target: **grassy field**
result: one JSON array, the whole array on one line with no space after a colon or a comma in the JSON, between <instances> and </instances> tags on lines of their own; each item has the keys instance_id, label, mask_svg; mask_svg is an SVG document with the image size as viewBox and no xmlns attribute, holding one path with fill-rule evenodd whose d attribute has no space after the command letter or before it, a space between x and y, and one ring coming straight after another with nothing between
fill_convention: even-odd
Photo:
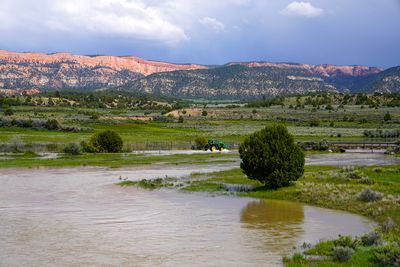
<instances>
[{"instance_id":1,"label":"grassy field","mask_svg":"<svg viewBox=\"0 0 400 267\"><path fill-rule=\"evenodd\" d=\"M192 141L198 136L204 136L208 138L217 138L230 143L239 143L249 134L266 126L271 123L280 122L286 125L297 141L320 141L321 139L347 141L366 140L363 134L365 130L380 129L400 129L400 110L396 108L388 108L384 107L377 109L362 108L358 106L352 106L346 107L346 111L339 109L335 112L324 110L311 112L307 109L296 110L277 106L254 109L241 107L235 108L226 108L218 107L206 108L208 116L189 116L187 112L183 114L184 109L177 112L184 118L183 123L178 123L176 117L162 116L167 121L163 122L149 121L138 120L138 116L143 116L148 119L154 119L155 114L162 115L157 111L147 113L143 111L128 111L121 116L115 117L115 111L104 109L80 109L72 110L68 108L46 107L14 107L15 114L8 119L56 119L63 125L89 128L93 131L75 132L66 132L59 130L52 130L17 127L0 127L0 143L10 143L12 139L18 138L27 144L53 144L57 147L61 147L67 143L88 140L93 132L105 130L114 130L122 136L127 149L169 149L173 148L190 149ZM384 122L382 118L387 111L392 115L392 122ZM310 121L313 117L318 119L318 126L310 127ZM101 115L97 118L91 119L90 112L94 112ZM343 116L348 116L352 121L343 121Z\"/></svg>"},{"instance_id":2,"label":"grassy field","mask_svg":"<svg viewBox=\"0 0 400 267\"><path fill-rule=\"evenodd\" d=\"M207 164L211 162L218 163L225 163L237 161L237 156L231 154L221 153L214 153L190 154L160 155L146 155L122 153L108 154L96 153L98 154L86 154L74 156L65 155L63 154L55 155L55 158L43 158L37 155L30 153L10 153L0 155L0 168L22 168L49 167L73 167L88 166L111 167L113 168L152 164L156 163L161 164L185 165L190 164Z\"/></svg>"},{"instance_id":3,"label":"grassy field","mask_svg":"<svg viewBox=\"0 0 400 267\"><path fill-rule=\"evenodd\" d=\"M211 139L216 138L232 144L240 143L246 136L272 123L280 122L286 125L297 141L320 141L321 139L347 141L367 140L363 131L376 129L385 130L400 129L400 108L388 105L397 97L389 95L344 95L340 94L307 96L297 96L261 101L261 104L273 100L275 105L257 106L254 101L250 103L226 101L188 101L169 99L159 99L149 96L140 96L119 92L102 92L97 94L70 92L62 92L61 94L51 93L35 96L1 97L0 115L0 146L6 150L6 145L18 141L23 142L30 149L41 147L45 150L60 151L67 143L88 140L93 133L104 130L113 130L121 135L127 151L161 149L190 149L195 138L201 135ZM44 120L55 119L63 126L87 129L83 131L48 130L36 127L24 127L16 122L23 120ZM16 123L2 126L1 119ZM11 115L6 116L5 110L12 110ZM390 120L384 120L386 114L390 114ZM53 104L49 104L50 96Z\"/></svg>"}]
</instances>

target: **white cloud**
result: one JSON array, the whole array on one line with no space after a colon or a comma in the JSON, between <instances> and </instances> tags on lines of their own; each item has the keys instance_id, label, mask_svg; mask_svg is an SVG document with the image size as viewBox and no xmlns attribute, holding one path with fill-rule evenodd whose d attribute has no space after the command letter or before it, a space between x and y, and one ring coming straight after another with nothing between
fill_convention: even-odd
<instances>
[{"instance_id":1,"label":"white cloud","mask_svg":"<svg viewBox=\"0 0 400 267\"><path fill-rule=\"evenodd\" d=\"M98 0L94 1L88 0L65 0L63 1L55 1L52 7L53 14L52 18L47 21L47 26L62 30L70 29L71 31L82 30L98 34L113 35L128 37L145 40L152 40L168 42L178 42L189 39L182 28L163 17L163 14L153 7L145 5L142 1L116 0Z\"/></svg>"},{"instance_id":2,"label":"white cloud","mask_svg":"<svg viewBox=\"0 0 400 267\"><path fill-rule=\"evenodd\" d=\"M173 19L169 14L165 14L160 6L151 2L144 0L62 0L55 1L51 0L24 1L22 0L0 0L0 28L22 32L34 32L38 30L42 32L50 31L69 32L75 35L79 34L84 35L112 37L122 37L134 40L148 40L166 43L178 43L190 39L182 26ZM6 14L14 14L11 16L6 16Z\"/></svg>"},{"instance_id":3,"label":"white cloud","mask_svg":"<svg viewBox=\"0 0 400 267\"><path fill-rule=\"evenodd\" d=\"M311 3L307 2L301 2L293 1L295 2L290 3L287 7L279 12L283 15L293 15L309 17L316 17L321 16L324 14L324 10L322 8L314 7Z\"/></svg>"},{"instance_id":4,"label":"white cloud","mask_svg":"<svg viewBox=\"0 0 400 267\"><path fill-rule=\"evenodd\" d=\"M214 18L208 17L204 17L200 19L199 22L204 25L211 28L212 29L217 32L223 31L225 29L225 25L221 22Z\"/></svg>"}]
</instances>

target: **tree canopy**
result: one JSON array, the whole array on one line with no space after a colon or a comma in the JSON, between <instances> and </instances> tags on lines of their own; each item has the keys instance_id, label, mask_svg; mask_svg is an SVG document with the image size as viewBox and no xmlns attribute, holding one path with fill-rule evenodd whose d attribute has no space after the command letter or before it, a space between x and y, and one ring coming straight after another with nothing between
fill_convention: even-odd
<instances>
[{"instance_id":1,"label":"tree canopy","mask_svg":"<svg viewBox=\"0 0 400 267\"><path fill-rule=\"evenodd\" d=\"M284 125L276 124L266 127L262 130L252 134L240 145L239 150L241 161L240 167L247 176L251 179L257 180L261 182L268 188L274 189L289 185L291 181L296 180L303 175L304 171L305 157L303 152L299 146L293 142L295 141Z\"/></svg>"}]
</instances>

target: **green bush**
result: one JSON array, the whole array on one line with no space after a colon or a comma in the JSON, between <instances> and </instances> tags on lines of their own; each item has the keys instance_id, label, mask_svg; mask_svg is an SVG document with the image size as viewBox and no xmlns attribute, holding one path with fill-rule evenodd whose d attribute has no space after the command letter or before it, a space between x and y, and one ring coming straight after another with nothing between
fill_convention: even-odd
<instances>
[{"instance_id":1,"label":"green bush","mask_svg":"<svg viewBox=\"0 0 400 267\"><path fill-rule=\"evenodd\" d=\"M179 116L178 121L178 123L183 123L184 121L184 117L183 116Z\"/></svg>"},{"instance_id":2,"label":"green bush","mask_svg":"<svg viewBox=\"0 0 400 267\"><path fill-rule=\"evenodd\" d=\"M391 120L391 116L389 112L387 112L384 116L384 121L390 121Z\"/></svg>"},{"instance_id":3,"label":"green bush","mask_svg":"<svg viewBox=\"0 0 400 267\"><path fill-rule=\"evenodd\" d=\"M205 147L208 143L208 141L205 137L201 136L197 137L196 137L194 141L195 143L195 149L201 150L205 148Z\"/></svg>"},{"instance_id":4,"label":"green bush","mask_svg":"<svg viewBox=\"0 0 400 267\"><path fill-rule=\"evenodd\" d=\"M240 145L239 150L241 161L240 167L247 176L251 179L257 180L263 183L267 188L274 189L289 185L291 181L296 180L304 174L304 165L305 161L304 154L300 147L294 143L293 137L289 134L287 129L284 125L274 124L252 134Z\"/></svg>"},{"instance_id":5,"label":"green bush","mask_svg":"<svg viewBox=\"0 0 400 267\"><path fill-rule=\"evenodd\" d=\"M87 142L85 141L81 141L80 145L83 152L92 153L98 152L96 150L96 149Z\"/></svg>"},{"instance_id":6,"label":"green bush","mask_svg":"<svg viewBox=\"0 0 400 267\"><path fill-rule=\"evenodd\" d=\"M81 152L80 146L74 143L69 143L71 144L68 144L64 147L63 152L66 154L74 155L78 155L82 153Z\"/></svg>"},{"instance_id":7,"label":"green bush","mask_svg":"<svg viewBox=\"0 0 400 267\"><path fill-rule=\"evenodd\" d=\"M325 151L329 149L329 142L326 140L324 139L322 140L318 143L314 149L315 150L321 151Z\"/></svg>"},{"instance_id":8,"label":"green bush","mask_svg":"<svg viewBox=\"0 0 400 267\"><path fill-rule=\"evenodd\" d=\"M311 128L312 127L317 127L321 124L320 123L319 119L315 118L311 119L309 124Z\"/></svg>"},{"instance_id":9,"label":"green bush","mask_svg":"<svg viewBox=\"0 0 400 267\"><path fill-rule=\"evenodd\" d=\"M55 130L59 129L60 126L58 121L55 119L49 119L45 124L45 128L49 130Z\"/></svg>"},{"instance_id":10,"label":"green bush","mask_svg":"<svg viewBox=\"0 0 400 267\"><path fill-rule=\"evenodd\" d=\"M374 231L367 233L362 236L361 238L361 242L363 246L370 246L377 245L380 243L381 239L381 234L375 231Z\"/></svg>"},{"instance_id":11,"label":"green bush","mask_svg":"<svg viewBox=\"0 0 400 267\"><path fill-rule=\"evenodd\" d=\"M383 232L386 233L391 231L397 226L396 222L391 218L389 217L384 221L382 222L381 227Z\"/></svg>"},{"instance_id":12,"label":"green bush","mask_svg":"<svg viewBox=\"0 0 400 267\"><path fill-rule=\"evenodd\" d=\"M400 266L400 247L398 243L396 242L390 242L382 246L378 247L374 250L374 261L380 266Z\"/></svg>"},{"instance_id":13,"label":"green bush","mask_svg":"<svg viewBox=\"0 0 400 267\"><path fill-rule=\"evenodd\" d=\"M202 111L202 116L207 116L208 114L209 113L205 110Z\"/></svg>"},{"instance_id":14,"label":"green bush","mask_svg":"<svg viewBox=\"0 0 400 267\"><path fill-rule=\"evenodd\" d=\"M352 248L348 247L337 246L333 248L332 253L334 260L342 262L345 262L349 260L352 256L354 252L354 251Z\"/></svg>"},{"instance_id":15,"label":"green bush","mask_svg":"<svg viewBox=\"0 0 400 267\"><path fill-rule=\"evenodd\" d=\"M378 192L372 190L368 188L366 188L358 195L357 199L361 201L368 202L372 202L377 201L381 199L382 199L382 194Z\"/></svg>"},{"instance_id":16,"label":"green bush","mask_svg":"<svg viewBox=\"0 0 400 267\"><path fill-rule=\"evenodd\" d=\"M343 236L339 235L339 238L335 240L334 241L334 245L337 247L348 247L354 249L357 247L358 243L358 241L356 239L352 240L354 239L350 236Z\"/></svg>"},{"instance_id":17,"label":"green bush","mask_svg":"<svg viewBox=\"0 0 400 267\"><path fill-rule=\"evenodd\" d=\"M12 109L9 108L5 110L4 113L5 116L12 116L14 113Z\"/></svg>"},{"instance_id":18,"label":"green bush","mask_svg":"<svg viewBox=\"0 0 400 267\"><path fill-rule=\"evenodd\" d=\"M92 149L96 152L101 152L116 153L121 151L123 146L123 142L122 139L119 134L114 131L107 130L102 132L96 133L92 136L89 142L88 149Z\"/></svg>"}]
</instances>

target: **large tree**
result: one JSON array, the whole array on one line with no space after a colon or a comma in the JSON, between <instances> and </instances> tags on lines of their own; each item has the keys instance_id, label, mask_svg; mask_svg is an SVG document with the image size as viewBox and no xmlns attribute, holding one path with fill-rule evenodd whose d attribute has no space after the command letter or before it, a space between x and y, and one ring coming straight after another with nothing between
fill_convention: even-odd
<instances>
[{"instance_id":1,"label":"large tree","mask_svg":"<svg viewBox=\"0 0 400 267\"><path fill-rule=\"evenodd\" d=\"M303 175L305 159L304 154L300 147L295 143L292 136L284 125L275 124L266 127L260 131L254 133L245 139L245 141L240 145L239 150L241 161L240 167L247 176L251 179L257 180L261 182L268 188L274 189L289 185L291 181L294 181Z\"/></svg>"}]
</instances>

